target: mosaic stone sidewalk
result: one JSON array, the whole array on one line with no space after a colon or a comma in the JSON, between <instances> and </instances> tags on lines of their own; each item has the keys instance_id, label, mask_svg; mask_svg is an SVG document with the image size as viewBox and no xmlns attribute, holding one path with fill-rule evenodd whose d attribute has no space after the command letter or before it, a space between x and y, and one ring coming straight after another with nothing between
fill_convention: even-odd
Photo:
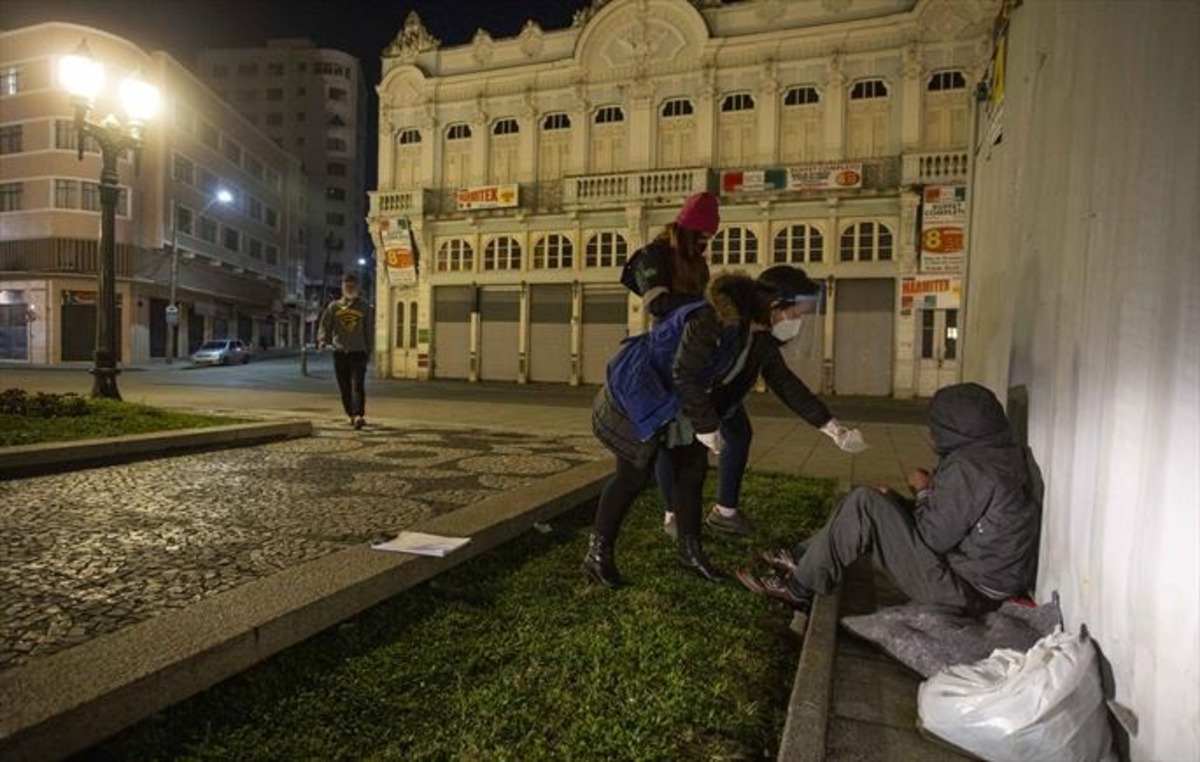
<instances>
[{"instance_id":1,"label":"mosaic stone sidewalk","mask_svg":"<svg viewBox=\"0 0 1200 762\"><path fill-rule=\"evenodd\" d=\"M591 436L544 436L470 428L373 426L363 431L323 430L311 438L0 483L0 670L8 669L282 570L372 539L603 456L603 451Z\"/></svg>"}]
</instances>

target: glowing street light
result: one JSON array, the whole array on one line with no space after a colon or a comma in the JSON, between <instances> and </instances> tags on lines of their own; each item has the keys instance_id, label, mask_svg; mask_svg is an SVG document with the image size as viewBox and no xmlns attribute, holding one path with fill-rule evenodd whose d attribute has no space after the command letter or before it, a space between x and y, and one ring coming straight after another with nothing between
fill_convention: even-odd
<instances>
[{"instance_id":1,"label":"glowing street light","mask_svg":"<svg viewBox=\"0 0 1200 762\"><path fill-rule=\"evenodd\" d=\"M123 124L113 113L96 120L90 115L96 99L104 89L105 68L92 57L85 39L75 52L62 58L58 66L59 83L71 95L78 145L78 158L83 159L85 135L91 135L100 147L102 166L99 189L101 210L100 253L98 266L97 341L94 357L92 396L120 399L116 378L118 374L116 351L117 321L115 283L115 216L120 193L117 159L127 149L138 152L143 144L142 125L156 115L160 104L159 90L135 73L121 83L119 90L127 118Z\"/></svg>"}]
</instances>

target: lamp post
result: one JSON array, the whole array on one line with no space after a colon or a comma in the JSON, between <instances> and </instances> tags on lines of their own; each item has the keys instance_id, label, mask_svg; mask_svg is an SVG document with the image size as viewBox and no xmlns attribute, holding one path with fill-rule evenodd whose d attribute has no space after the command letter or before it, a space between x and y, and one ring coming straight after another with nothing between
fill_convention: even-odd
<instances>
[{"instance_id":1,"label":"lamp post","mask_svg":"<svg viewBox=\"0 0 1200 762\"><path fill-rule=\"evenodd\" d=\"M115 281L115 218L119 195L118 157L125 149L139 151L143 141L142 125L157 113L160 97L157 88L147 83L135 72L121 83L119 93L128 118L123 123L111 113L98 120L91 116L92 107L104 84L105 74L103 66L91 57L85 40L78 49L59 61L58 73L61 84L70 93L78 142L78 158L82 161L85 135L92 135L101 149L102 166L99 189L101 208L100 251L98 270L97 337L93 369L93 396L120 399L116 377L118 373L116 351L117 319Z\"/></svg>"},{"instance_id":2,"label":"lamp post","mask_svg":"<svg viewBox=\"0 0 1200 762\"><path fill-rule=\"evenodd\" d=\"M178 320L179 312L176 298L178 277L178 205L172 211L172 257L170 275L170 301L166 314L168 326L168 350L166 360L167 364L171 364L177 355L178 329ZM201 216L211 208L215 203L228 204L233 200L233 194L221 187L199 213L197 217Z\"/></svg>"}]
</instances>

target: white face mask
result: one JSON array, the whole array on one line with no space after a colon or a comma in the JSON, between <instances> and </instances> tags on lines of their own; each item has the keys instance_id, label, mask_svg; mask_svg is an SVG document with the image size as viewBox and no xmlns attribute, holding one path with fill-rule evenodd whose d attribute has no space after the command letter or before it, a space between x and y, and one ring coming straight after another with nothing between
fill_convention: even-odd
<instances>
[{"instance_id":1,"label":"white face mask","mask_svg":"<svg viewBox=\"0 0 1200 762\"><path fill-rule=\"evenodd\" d=\"M796 337L800 332L803 326L804 320L802 316L795 318L786 318L777 322L772 326L771 331L772 335L778 340L782 342L787 342Z\"/></svg>"}]
</instances>

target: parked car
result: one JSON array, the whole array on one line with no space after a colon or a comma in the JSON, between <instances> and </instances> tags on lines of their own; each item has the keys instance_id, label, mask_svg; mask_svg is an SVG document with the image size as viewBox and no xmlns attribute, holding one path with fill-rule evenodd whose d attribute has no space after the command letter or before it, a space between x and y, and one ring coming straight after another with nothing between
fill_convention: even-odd
<instances>
[{"instance_id":1,"label":"parked car","mask_svg":"<svg viewBox=\"0 0 1200 762\"><path fill-rule=\"evenodd\" d=\"M242 341L234 339L223 339L204 342L192 356L193 362L198 365L228 365L234 363L249 363L251 354Z\"/></svg>"}]
</instances>

